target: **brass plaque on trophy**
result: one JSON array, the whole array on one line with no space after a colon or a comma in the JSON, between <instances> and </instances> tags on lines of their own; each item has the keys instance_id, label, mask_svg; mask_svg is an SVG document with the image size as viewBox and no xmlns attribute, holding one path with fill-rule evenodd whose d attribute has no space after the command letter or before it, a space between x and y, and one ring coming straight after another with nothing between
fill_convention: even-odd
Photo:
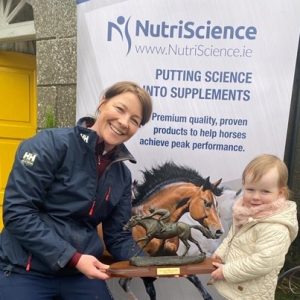
<instances>
[{"instance_id":1,"label":"brass plaque on trophy","mask_svg":"<svg viewBox=\"0 0 300 300\"><path fill-rule=\"evenodd\" d=\"M178 267L166 267L164 268L157 268L157 276L161 276L180 275L180 268Z\"/></svg>"}]
</instances>

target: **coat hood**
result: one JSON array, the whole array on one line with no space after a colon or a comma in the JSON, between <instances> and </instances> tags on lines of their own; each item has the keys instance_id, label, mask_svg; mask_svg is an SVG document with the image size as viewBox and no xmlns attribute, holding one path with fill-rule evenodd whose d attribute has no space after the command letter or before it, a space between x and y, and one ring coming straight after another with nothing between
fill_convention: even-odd
<instances>
[{"instance_id":1,"label":"coat hood","mask_svg":"<svg viewBox=\"0 0 300 300\"><path fill-rule=\"evenodd\" d=\"M279 223L286 226L289 230L291 239L292 242L297 237L298 231L297 209L296 202L287 200L287 204L285 209L280 212L276 213L275 214L268 217L264 220L264 222L273 223Z\"/></svg>"}]
</instances>

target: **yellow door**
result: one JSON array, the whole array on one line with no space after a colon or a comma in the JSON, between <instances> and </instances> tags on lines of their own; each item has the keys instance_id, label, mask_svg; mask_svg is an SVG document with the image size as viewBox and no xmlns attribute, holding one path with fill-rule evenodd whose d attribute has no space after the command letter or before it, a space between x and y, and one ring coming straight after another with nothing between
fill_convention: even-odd
<instances>
[{"instance_id":1,"label":"yellow door","mask_svg":"<svg viewBox=\"0 0 300 300\"><path fill-rule=\"evenodd\" d=\"M36 86L36 59L34 55L24 54L12 52L0 52L0 214L0 230L3 226L2 217L2 208L4 191L14 158L15 152L21 140L30 137L36 133L37 123Z\"/></svg>"}]
</instances>

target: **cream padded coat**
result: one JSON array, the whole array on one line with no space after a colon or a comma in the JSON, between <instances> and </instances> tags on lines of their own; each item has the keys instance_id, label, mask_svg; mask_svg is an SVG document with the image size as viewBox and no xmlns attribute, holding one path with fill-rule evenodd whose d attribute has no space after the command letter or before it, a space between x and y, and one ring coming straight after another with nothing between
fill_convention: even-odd
<instances>
[{"instance_id":1,"label":"cream padded coat","mask_svg":"<svg viewBox=\"0 0 300 300\"><path fill-rule=\"evenodd\" d=\"M259 219L251 219L237 231L233 224L227 236L214 254L219 256L225 264L223 268L225 280L215 282L214 285L220 294L227 299L232 300L273 300L276 287L278 274L283 266L286 254L292 241L296 238L298 232L297 211L296 205L293 201L288 201L288 206L282 211L271 216Z\"/></svg>"}]
</instances>

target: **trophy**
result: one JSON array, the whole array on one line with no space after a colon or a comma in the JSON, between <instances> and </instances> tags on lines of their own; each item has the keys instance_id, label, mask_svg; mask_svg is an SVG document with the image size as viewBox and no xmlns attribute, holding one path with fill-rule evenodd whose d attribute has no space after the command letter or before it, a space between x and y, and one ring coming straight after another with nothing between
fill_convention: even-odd
<instances>
[{"instance_id":1,"label":"trophy","mask_svg":"<svg viewBox=\"0 0 300 300\"><path fill-rule=\"evenodd\" d=\"M191 229L199 230L206 238L216 238L207 228L202 225L193 225L182 222L170 223L163 221L169 217L169 210L160 208L158 209L149 209L149 214L143 215L139 214L132 216L123 229L131 229L137 226L142 227L145 233L142 237L136 240L137 244L143 243L139 251L128 261L115 263L111 265L109 271L112 276L119 277L145 277L152 276L156 277L161 276L181 276L193 274L209 273L213 271L212 260L206 257L206 253L201 248L199 242L192 237ZM182 255L162 256L139 256L147 245L154 239L160 239L162 246L167 240L177 238L184 244L186 249ZM192 256L186 256L190 247L189 242L193 243L199 248L199 254Z\"/></svg>"}]
</instances>

